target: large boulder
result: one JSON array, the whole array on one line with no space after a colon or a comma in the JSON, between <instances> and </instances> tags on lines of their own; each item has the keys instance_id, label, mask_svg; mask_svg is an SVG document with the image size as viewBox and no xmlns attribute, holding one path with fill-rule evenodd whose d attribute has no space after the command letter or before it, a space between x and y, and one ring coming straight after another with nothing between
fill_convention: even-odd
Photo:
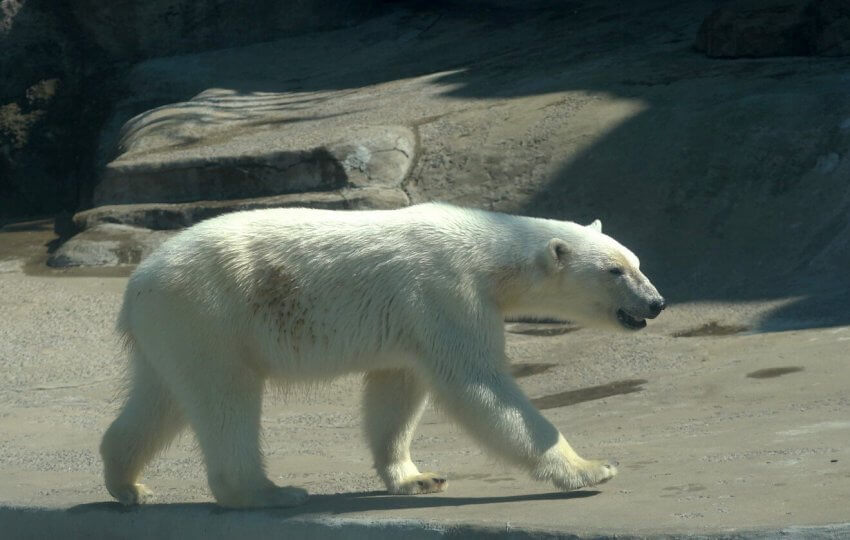
<instances>
[{"instance_id":1,"label":"large boulder","mask_svg":"<svg viewBox=\"0 0 850 540\"><path fill-rule=\"evenodd\" d=\"M165 240L174 234L174 231L156 231L119 224L100 224L81 233L58 248L47 260L48 267L63 267L86 266L90 267L107 266L132 266L138 263Z\"/></svg>"},{"instance_id":2,"label":"large boulder","mask_svg":"<svg viewBox=\"0 0 850 540\"><path fill-rule=\"evenodd\" d=\"M398 188L410 169L415 144L413 131L403 126L357 125L333 125L319 121L300 121L291 108L291 100L286 96L267 94L241 96L231 91L209 90L189 101L160 107L135 117L125 124L118 146L119 156L108 164L94 193L94 205L233 199L376 185L388 188Z\"/></svg>"}]
</instances>

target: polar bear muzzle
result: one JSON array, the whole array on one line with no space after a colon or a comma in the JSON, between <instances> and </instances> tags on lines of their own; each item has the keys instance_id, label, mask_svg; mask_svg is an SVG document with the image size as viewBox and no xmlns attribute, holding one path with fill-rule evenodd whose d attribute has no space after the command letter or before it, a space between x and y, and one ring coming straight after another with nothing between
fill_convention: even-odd
<instances>
[{"instance_id":1,"label":"polar bear muzzle","mask_svg":"<svg viewBox=\"0 0 850 540\"><path fill-rule=\"evenodd\" d=\"M646 319L633 316L621 308L617 310L616 314L618 322L624 327L631 330L639 330L645 328L647 325ZM656 318L666 306L666 301L662 298L651 301L648 306L648 311L646 318Z\"/></svg>"},{"instance_id":2,"label":"polar bear muzzle","mask_svg":"<svg viewBox=\"0 0 850 540\"><path fill-rule=\"evenodd\" d=\"M637 319L633 317L627 313L622 309L618 309L616 313L618 321L622 324L621 325L628 329L634 330L638 330L642 329L646 327L647 323L645 319Z\"/></svg>"}]
</instances>

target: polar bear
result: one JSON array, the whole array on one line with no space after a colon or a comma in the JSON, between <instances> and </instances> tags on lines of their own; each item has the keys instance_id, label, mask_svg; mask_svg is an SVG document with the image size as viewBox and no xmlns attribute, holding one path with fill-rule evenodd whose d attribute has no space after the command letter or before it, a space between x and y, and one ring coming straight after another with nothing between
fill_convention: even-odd
<instances>
[{"instance_id":1,"label":"polar bear","mask_svg":"<svg viewBox=\"0 0 850 540\"><path fill-rule=\"evenodd\" d=\"M506 215L439 204L423 204L396 210L370 211L336 211L305 209L270 209L233 213L202 222L173 237L141 263L130 278L117 324L130 352L131 380L127 402L101 440L107 490L119 501L129 505L143 502L151 494L138 480L143 467L188 424L194 430L205 462L209 485L217 503L226 507L275 507L302 504L308 495L302 488L276 486L266 475L260 444L261 403L265 381L319 381L354 372L365 372L364 429L378 474L392 495L440 492L448 486L444 475L418 470L408 449L428 396L493 454L566 491L606 482L617 473L614 463L580 458L560 433L529 401L507 370L503 322L507 316L561 317L587 325L638 330L665 308L664 299L640 270L637 256L602 232L599 220L586 227L569 222Z\"/></svg>"}]
</instances>

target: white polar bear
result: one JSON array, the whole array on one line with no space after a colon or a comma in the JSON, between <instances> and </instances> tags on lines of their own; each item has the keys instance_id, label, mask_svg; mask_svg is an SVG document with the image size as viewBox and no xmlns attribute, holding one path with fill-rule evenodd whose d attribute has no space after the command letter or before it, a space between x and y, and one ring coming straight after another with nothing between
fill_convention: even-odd
<instances>
[{"instance_id":1,"label":"white polar bear","mask_svg":"<svg viewBox=\"0 0 850 540\"><path fill-rule=\"evenodd\" d=\"M639 329L664 308L664 300L640 270L637 257L602 231L599 221L587 227L573 223L498 214L437 204L424 204L393 211L330 211L303 209L270 209L228 214L193 226L166 242L140 265L129 280L118 324L130 351L132 380L126 405L104 435L101 446L107 490L123 504L142 503L149 493L137 480L143 467L188 424L194 429L205 460L210 488L219 504L228 507L290 506L302 503L308 495L300 488L275 486L266 474L259 441L262 394L265 380L294 381L325 380L351 372L365 372L364 428L377 471L390 493L417 494L444 490L448 484L442 475L420 472L410 458L409 443L429 395L479 442L500 457L565 491L606 482L617 473L614 464L581 458L525 396L507 370L502 320L515 316L558 317L589 325Z\"/></svg>"}]
</instances>

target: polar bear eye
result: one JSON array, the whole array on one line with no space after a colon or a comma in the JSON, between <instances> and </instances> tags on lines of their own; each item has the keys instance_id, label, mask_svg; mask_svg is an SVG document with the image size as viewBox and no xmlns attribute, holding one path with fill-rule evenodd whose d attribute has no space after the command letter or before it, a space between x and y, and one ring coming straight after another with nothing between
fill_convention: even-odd
<instances>
[{"instance_id":1,"label":"polar bear eye","mask_svg":"<svg viewBox=\"0 0 850 540\"><path fill-rule=\"evenodd\" d=\"M608 270L610 274L617 276L621 276L624 272L622 268L618 267L613 267Z\"/></svg>"}]
</instances>

